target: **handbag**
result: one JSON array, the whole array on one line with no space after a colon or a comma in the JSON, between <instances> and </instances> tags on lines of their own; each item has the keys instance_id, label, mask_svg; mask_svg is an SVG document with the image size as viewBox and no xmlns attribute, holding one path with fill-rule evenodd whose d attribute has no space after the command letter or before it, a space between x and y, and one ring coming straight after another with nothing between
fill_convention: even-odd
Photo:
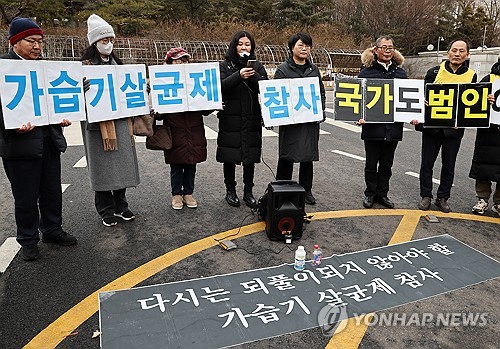
<instances>
[{"instance_id":1,"label":"handbag","mask_svg":"<svg viewBox=\"0 0 500 349\"><path fill-rule=\"evenodd\" d=\"M168 150L172 149L172 138L171 127L164 125L157 125L155 119L153 126L152 125L153 131L153 135L146 138L146 148L152 150Z\"/></svg>"},{"instance_id":2,"label":"handbag","mask_svg":"<svg viewBox=\"0 0 500 349\"><path fill-rule=\"evenodd\" d=\"M153 136L153 129L154 117L148 114L140 116L135 116L133 120L133 134L139 136L146 136L148 137Z\"/></svg>"}]
</instances>

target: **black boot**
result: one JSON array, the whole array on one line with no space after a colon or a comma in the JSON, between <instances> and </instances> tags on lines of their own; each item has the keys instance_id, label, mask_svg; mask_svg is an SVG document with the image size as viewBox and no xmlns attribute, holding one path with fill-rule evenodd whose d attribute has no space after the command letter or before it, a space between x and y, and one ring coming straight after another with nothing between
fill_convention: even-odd
<instances>
[{"instance_id":1,"label":"black boot","mask_svg":"<svg viewBox=\"0 0 500 349\"><path fill-rule=\"evenodd\" d=\"M243 199L247 206L251 208L256 208L257 206L257 201L253 195L251 187L245 187L244 190L244 195Z\"/></svg>"},{"instance_id":2,"label":"black boot","mask_svg":"<svg viewBox=\"0 0 500 349\"><path fill-rule=\"evenodd\" d=\"M238 196L237 196L235 187L227 187L227 193L225 198L229 205L234 207L238 207L240 206L240 202Z\"/></svg>"}]
</instances>

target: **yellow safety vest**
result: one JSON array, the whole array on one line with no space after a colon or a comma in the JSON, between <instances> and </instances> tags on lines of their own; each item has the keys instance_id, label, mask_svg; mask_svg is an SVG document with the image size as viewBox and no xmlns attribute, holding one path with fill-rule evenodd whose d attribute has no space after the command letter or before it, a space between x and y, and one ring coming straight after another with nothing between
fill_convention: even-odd
<instances>
[{"instance_id":1,"label":"yellow safety vest","mask_svg":"<svg viewBox=\"0 0 500 349\"><path fill-rule=\"evenodd\" d=\"M446 62L442 62L439 69L438 73L435 79L434 83L471 83L475 73L472 69L468 68L467 72L463 74L454 74L449 72L445 67Z\"/></svg>"}]
</instances>

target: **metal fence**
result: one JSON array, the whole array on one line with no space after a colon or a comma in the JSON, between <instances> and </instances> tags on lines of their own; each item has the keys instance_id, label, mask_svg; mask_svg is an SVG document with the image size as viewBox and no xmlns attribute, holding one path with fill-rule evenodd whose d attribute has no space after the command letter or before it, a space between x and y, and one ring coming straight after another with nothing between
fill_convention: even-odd
<instances>
[{"instance_id":1,"label":"metal fence","mask_svg":"<svg viewBox=\"0 0 500 349\"><path fill-rule=\"evenodd\" d=\"M142 63L148 65L163 64L166 52L171 48L180 46L186 49L192 56L191 62L211 62L223 60L229 45L224 42L155 40L135 38L116 38L114 48L115 53L127 64L135 64ZM349 75L355 75L359 72L361 51L355 50L327 49L316 45L311 51L311 59L320 69L323 75L331 77L334 73L341 73ZM43 52L45 59L54 60L72 61L79 60L88 44L87 38L72 36L59 36L47 35L43 38L45 43ZM272 77L277 66L289 56L288 47L276 45L263 45L256 48L256 55L266 68L268 72ZM6 53L10 47L7 38L7 33L0 31L1 43L1 54Z\"/></svg>"}]
</instances>

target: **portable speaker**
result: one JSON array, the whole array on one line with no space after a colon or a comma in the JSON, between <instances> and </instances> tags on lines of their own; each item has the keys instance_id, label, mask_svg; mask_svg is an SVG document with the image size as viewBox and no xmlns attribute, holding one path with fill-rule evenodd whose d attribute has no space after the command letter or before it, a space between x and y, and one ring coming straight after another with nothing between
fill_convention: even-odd
<instances>
[{"instance_id":1,"label":"portable speaker","mask_svg":"<svg viewBox=\"0 0 500 349\"><path fill-rule=\"evenodd\" d=\"M266 234L270 240L287 240L291 238L294 240L300 239L302 235L305 212L304 208L305 200L305 189L295 181L281 180L269 183L267 191L266 216L265 214L266 228Z\"/></svg>"}]
</instances>

